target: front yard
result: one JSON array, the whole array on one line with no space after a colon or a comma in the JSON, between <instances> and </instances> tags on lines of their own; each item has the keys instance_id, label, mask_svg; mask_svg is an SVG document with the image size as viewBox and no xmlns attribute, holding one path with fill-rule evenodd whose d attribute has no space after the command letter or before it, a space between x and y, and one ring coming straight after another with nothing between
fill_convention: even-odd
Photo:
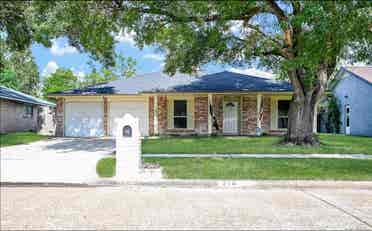
<instances>
[{"instance_id":1,"label":"front yard","mask_svg":"<svg viewBox=\"0 0 372 231\"><path fill-rule=\"evenodd\" d=\"M21 144L26 144L37 141L45 139L47 139L49 136L40 135L36 133L32 132L15 132L17 133L1 134L0 135L0 146L2 147Z\"/></svg>"},{"instance_id":2,"label":"front yard","mask_svg":"<svg viewBox=\"0 0 372 231\"><path fill-rule=\"evenodd\" d=\"M183 153L198 154L211 154L216 153L221 154L226 153L233 154L245 153L249 154L253 153L284 154L289 154L294 153L298 154L302 153L307 154L315 153L320 154L372 154L372 137L361 137L340 135L328 134L320 134L321 145L318 147L309 147L293 146L280 144L282 137L271 136L255 137L189 137L185 138L175 137L171 138L149 139L144 140L142 148L143 153L172 153L179 154Z\"/></svg>"},{"instance_id":3,"label":"front yard","mask_svg":"<svg viewBox=\"0 0 372 231\"><path fill-rule=\"evenodd\" d=\"M163 169L166 177L170 179L212 179L235 180L251 179L264 180L372 180L372 160L342 159L287 159L257 158L234 159L230 158L145 158L144 161L148 163L159 163ZM115 159L110 157L100 160L97 166L97 173L102 177L112 177L115 173Z\"/></svg>"}]
</instances>

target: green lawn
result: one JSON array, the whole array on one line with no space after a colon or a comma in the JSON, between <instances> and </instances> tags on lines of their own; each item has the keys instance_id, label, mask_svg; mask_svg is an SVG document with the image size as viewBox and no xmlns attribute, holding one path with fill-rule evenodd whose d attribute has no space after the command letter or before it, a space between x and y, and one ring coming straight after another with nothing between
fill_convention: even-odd
<instances>
[{"instance_id":1,"label":"green lawn","mask_svg":"<svg viewBox=\"0 0 372 231\"><path fill-rule=\"evenodd\" d=\"M338 159L281 159L261 158L257 159L253 158L245 159L217 158L187 158L159 159L152 158L145 161L159 163L163 168L167 177L173 179L237 179L282 180L291 180L295 179L308 180L372 180L372 160Z\"/></svg>"},{"instance_id":2,"label":"green lawn","mask_svg":"<svg viewBox=\"0 0 372 231\"><path fill-rule=\"evenodd\" d=\"M185 138L181 137L175 137L155 139L145 139L142 147L143 153L196 153L200 154L211 153L277 153L281 154L294 153L320 153L327 154L331 153L348 154L361 154L372 154L372 137L362 137L327 134L320 134L321 145L318 147L309 147L285 145L280 144L282 137L273 136L253 137L189 137Z\"/></svg>"},{"instance_id":3,"label":"green lawn","mask_svg":"<svg viewBox=\"0 0 372 231\"><path fill-rule=\"evenodd\" d=\"M36 133L30 132L15 132L17 133L1 134L0 135L0 145L1 147L15 145L22 144L26 144L37 141L45 139L47 139L49 136L40 135Z\"/></svg>"},{"instance_id":4,"label":"green lawn","mask_svg":"<svg viewBox=\"0 0 372 231\"><path fill-rule=\"evenodd\" d=\"M240 180L247 179L270 180L342 180L372 180L372 160L340 159L295 159L251 158L247 159L217 158L145 158L145 162L154 163L159 163L162 167L167 178L174 179L229 179ZM115 170L115 158L109 157L100 160L97 165L97 173L102 177L110 177L114 176Z\"/></svg>"}]
</instances>

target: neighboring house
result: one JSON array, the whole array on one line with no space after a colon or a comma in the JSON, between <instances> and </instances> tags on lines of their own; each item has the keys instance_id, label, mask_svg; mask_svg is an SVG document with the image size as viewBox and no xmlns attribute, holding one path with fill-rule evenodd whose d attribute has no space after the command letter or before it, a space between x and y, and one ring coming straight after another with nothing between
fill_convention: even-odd
<instances>
[{"instance_id":1,"label":"neighboring house","mask_svg":"<svg viewBox=\"0 0 372 231\"><path fill-rule=\"evenodd\" d=\"M55 112L55 104L45 101L23 93L0 85L0 133L5 133L25 131L33 131L41 133L41 134L54 135L55 129L54 116Z\"/></svg>"},{"instance_id":2,"label":"neighboring house","mask_svg":"<svg viewBox=\"0 0 372 231\"><path fill-rule=\"evenodd\" d=\"M238 135L255 135L257 130L266 133L283 133L286 129L288 121L288 113L289 101L292 96L292 87L288 82L229 72L223 72L196 77L179 73L172 77L160 72L140 75L122 80L118 80L85 88L54 93L49 95L57 100L56 119L56 135L63 136L91 137L98 136L114 136L116 130L115 119L124 116L127 112L139 118L142 136L167 135L208 135L215 134Z\"/></svg>"},{"instance_id":3,"label":"neighboring house","mask_svg":"<svg viewBox=\"0 0 372 231\"><path fill-rule=\"evenodd\" d=\"M338 99L341 117L341 126L340 131L345 134L367 136L372 136L372 66L367 66L365 67L348 67L342 68L336 75L336 84L333 90L334 96Z\"/></svg>"}]
</instances>

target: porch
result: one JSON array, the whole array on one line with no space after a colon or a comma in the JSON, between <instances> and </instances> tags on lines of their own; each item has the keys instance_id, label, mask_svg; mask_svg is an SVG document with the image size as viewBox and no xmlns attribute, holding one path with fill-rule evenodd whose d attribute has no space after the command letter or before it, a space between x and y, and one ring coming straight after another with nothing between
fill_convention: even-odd
<instances>
[{"instance_id":1,"label":"porch","mask_svg":"<svg viewBox=\"0 0 372 231\"><path fill-rule=\"evenodd\" d=\"M276 135L283 134L286 130L288 122L288 117L289 101L291 98L291 93L251 93L247 94L211 93L206 94L173 94L153 95L149 96L149 134L153 136L162 135L240 135L244 136L249 135L273 134Z\"/></svg>"}]
</instances>

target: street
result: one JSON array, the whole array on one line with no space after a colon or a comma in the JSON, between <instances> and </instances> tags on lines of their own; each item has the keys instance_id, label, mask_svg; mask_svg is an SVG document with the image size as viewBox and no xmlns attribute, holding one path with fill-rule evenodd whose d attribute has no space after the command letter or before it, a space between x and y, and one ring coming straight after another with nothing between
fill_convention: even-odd
<instances>
[{"instance_id":1,"label":"street","mask_svg":"<svg viewBox=\"0 0 372 231\"><path fill-rule=\"evenodd\" d=\"M277 188L269 189L207 188L188 188L137 186L100 187L9 187L3 186L1 190L1 230L16 229L298 229L355 229L372 230L372 191L359 189L281 189Z\"/></svg>"}]
</instances>

